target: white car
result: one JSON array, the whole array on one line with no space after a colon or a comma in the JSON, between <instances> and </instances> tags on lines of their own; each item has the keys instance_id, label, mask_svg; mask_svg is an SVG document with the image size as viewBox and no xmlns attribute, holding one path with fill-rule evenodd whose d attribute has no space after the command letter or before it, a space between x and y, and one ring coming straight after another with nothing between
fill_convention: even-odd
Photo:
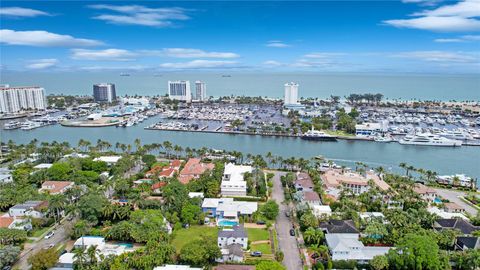
<instances>
[{"instance_id":1,"label":"white car","mask_svg":"<svg viewBox=\"0 0 480 270\"><path fill-rule=\"evenodd\" d=\"M51 231L47 233L44 238L47 239L48 239L54 236L54 232L52 231Z\"/></svg>"}]
</instances>

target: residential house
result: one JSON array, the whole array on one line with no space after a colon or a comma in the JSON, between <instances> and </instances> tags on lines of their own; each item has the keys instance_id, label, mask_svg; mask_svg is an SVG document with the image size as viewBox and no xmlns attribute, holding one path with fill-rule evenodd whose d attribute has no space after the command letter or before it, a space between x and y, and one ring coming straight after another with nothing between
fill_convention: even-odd
<instances>
[{"instance_id":1,"label":"residential house","mask_svg":"<svg viewBox=\"0 0 480 270\"><path fill-rule=\"evenodd\" d=\"M243 254L245 249L246 251L248 244L248 237L246 231L243 226L239 225L232 228L224 229L218 232L217 242L219 247L222 253L222 257L217 261L224 262L228 262L232 261L235 262L239 262L243 261Z\"/></svg>"},{"instance_id":2,"label":"residential house","mask_svg":"<svg viewBox=\"0 0 480 270\"><path fill-rule=\"evenodd\" d=\"M256 266L254 265L242 265L226 264L222 264L224 265L219 265L213 268L215 270L255 270L256 268Z\"/></svg>"},{"instance_id":3,"label":"residential house","mask_svg":"<svg viewBox=\"0 0 480 270\"><path fill-rule=\"evenodd\" d=\"M455 245L455 249L458 250L476 249L480 249L480 237L466 236L459 236L456 238Z\"/></svg>"},{"instance_id":4,"label":"residential house","mask_svg":"<svg viewBox=\"0 0 480 270\"><path fill-rule=\"evenodd\" d=\"M66 191L74 186L74 182L68 181L45 181L42 185L41 190L40 188L39 192L47 192L52 195L62 194L66 192Z\"/></svg>"},{"instance_id":5,"label":"residential house","mask_svg":"<svg viewBox=\"0 0 480 270\"><path fill-rule=\"evenodd\" d=\"M188 184L192 179L198 179L201 175L207 171L212 170L214 169L215 165L212 163L202 163L200 158L190 158L184 166L184 167L181 171L179 177L179 181L184 184Z\"/></svg>"},{"instance_id":6,"label":"residential house","mask_svg":"<svg viewBox=\"0 0 480 270\"><path fill-rule=\"evenodd\" d=\"M22 217L26 216L34 218L43 218L45 215L43 211L44 210L48 207L48 202L46 201L26 201L26 202L12 206L9 210L9 215L12 217Z\"/></svg>"},{"instance_id":7,"label":"residential house","mask_svg":"<svg viewBox=\"0 0 480 270\"><path fill-rule=\"evenodd\" d=\"M202 205L202 211L207 214L205 216L221 219L238 220L238 216L250 216L257 211L258 207L258 203L256 202L234 201L233 198L204 198Z\"/></svg>"},{"instance_id":8,"label":"residential house","mask_svg":"<svg viewBox=\"0 0 480 270\"><path fill-rule=\"evenodd\" d=\"M444 203L444 211L448 213L461 213L465 212L465 209L461 206L456 203L452 202L447 202L449 203Z\"/></svg>"},{"instance_id":9,"label":"residential house","mask_svg":"<svg viewBox=\"0 0 480 270\"><path fill-rule=\"evenodd\" d=\"M313 191L314 189L314 185L312 180L308 173L298 172L296 175L295 185L295 189L298 191Z\"/></svg>"},{"instance_id":10,"label":"residential house","mask_svg":"<svg viewBox=\"0 0 480 270\"><path fill-rule=\"evenodd\" d=\"M318 218L323 218L331 216L332 212L332 211L329 205L313 205L312 208L313 214Z\"/></svg>"},{"instance_id":11,"label":"residential house","mask_svg":"<svg viewBox=\"0 0 480 270\"><path fill-rule=\"evenodd\" d=\"M321 205L321 199L317 192L311 191L305 191L303 192L302 201L311 207L315 205Z\"/></svg>"},{"instance_id":12,"label":"residential house","mask_svg":"<svg viewBox=\"0 0 480 270\"><path fill-rule=\"evenodd\" d=\"M365 246L359 239L359 234L341 233L329 233L325 235L325 237L329 250L331 254L331 259L335 261L340 260L353 260L359 262L357 263L366 264L376 256L380 255L384 255L389 252L390 247L377 247Z\"/></svg>"},{"instance_id":13,"label":"residential house","mask_svg":"<svg viewBox=\"0 0 480 270\"><path fill-rule=\"evenodd\" d=\"M427 207L427 211L438 216L443 219L451 219L460 218L468 221L469 219L462 213L458 213L452 212L454 213L448 212L446 212L444 208L433 207L429 207L428 209Z\"/></svg>"},{"instance_id":14,"label":"residential house","mask_svg":"<svg viewBox=\"0 0 480 270\"><path fill-rule=\"evenodd\" d=\"M204 196L203 192L189 192L188 194L189 198L199 198L203 199L204 197Z\"/></svg>"},{"instance_id":15,"label":"residential house","mask_svg":"<svg viewBox=\"0 0 480 270\"><path fill-rule=\"evenodd\" d=\"M221 194L224 196L246 196L247 188L247 184L244 180L244 174L248 172L249 173L253 173L253 169L251 166L237 165L231 163L226 164L224 169L224 173L221 184Z\"/></svg>"},{"instance_id":16,"label":"residential house","mask_svg":"<svg viewBox=\"0 0 480 270\"><path fill-rule=\"evenodd\" d=\"M363 175L355 172L339 170L340 169L327 169L321 176L325 189L326 193L336 199L340 194L339 190L343 189L348 190L354 194L357 195L367 192L370 188L369 181L372 181L374 185L384 192L391 187L376 174L372 171L367 172Z\"/></svg>"},{"instance_id":17,"label":"residential house","mask_svg":"<svg viewBox=\"0 0 480 270\"><path fill-rule=\"evenodd\" d=\"M159 182L152 184L151 188L152 192L156 194L160 194L161 192L161 188L167 185L167 183L162 181L160 182Z\"/></svg>"},{"instance_id":18,"label":"residential house","mask_svg":"<svg viewBox=\"0 0 480 270\"><path fill-rule=\"evenodd\" d=\"M102 248L105 244L105 240L103 237L97 236L85 236L78 238L74 243L74 248L82 248L87 249L92 246L96 246L98 248Z\"/></svg>"},{"instance_id":19,"label":"residential house","mask_svg":"<svg viewBox=\"0 0 480 270\"><path fill-rule=\"evenodd\" d=\"M170 178L174 176L178 172L181 165L181 161L179 160L172 160L167 166L157 165L153 166L145 175L147 178L151 178L155 176L158 176L158 178Z\"/></svg>"},{"instance_id":20,"label":"residential house","mask_svg":"<svg viewBox=\"0 0 480 270\"><path fill-rule=\"evenodd\" d=\"M360 214L359 212L360 219L367 222L373 221L375 220L383 222L386 222L384 214L380 212L361 212Z\"/></svg>"},{"instance_id":21,"label":"residential house","mask_svg":"<svg viewBox=\"0 0 480 270\"><path fill-rule=\"evenodd\" d=\"M437 182L441 184L456 186L469 187L467 188L476 187L474 179L463 174L457 174L455 175L446 175L438 176L437 178Z\"/></svg>"},{"instance_id":22,"label":"residential house","mask_svg":"<svg viewBox=\"0 0 480 270\"><path fill-rule=\"evenodd\" d=\"M354 222L351 220L334 220L332 219L328 221L320 223L319 227L326 233L329 234L331 233L336 234L358 234L360 233L358 229L355 226Z\"/></svg>"},{"instance_id":23,"label":"residential house","mask_svg":"<svg viewBox=\"0 0 480 270\"><path fill-rule=\"evenodd\" d=\"M41 163L33 167L35 169L48 169L54 165L50 163Z\"/></svg>"},{"instance_id":24,"label":"residential house","mask_svg":"<svg viewBox=\"0 0 480 270\"><path fill-rule=\"evenodd\" d=\"M155 270L202 270L203 268L190 267L189 265L175 265L167 264L163 266L158 266L152 269Z\"/></svg>"},{"instance_id":25,"label":"residential house","mask_svg":"<svg viewBox=\"0 0 480 270\"><path fill-rule=\"evenodd\" d=\"M428 202L432 202L436 199L437 195L436 191L432 188L431 188L419 183L416 183L414 186L414 192L420 195L420 196L423 200Z\"/></svg>"},{"instance_id":26,"label":"residential house","mask_svg":"<svg viewBox=\"0 0 480 270\"><path fill-rule=\"evenodd\" d=\"M115 165L122 157L120 156L101 156L92 160L95 161L101 161L105 162L109 166Z\"/></svg>"},{"instance_id":27,"label":"residential house","mask_svg":"<svg viewBox=\"0 0 480 270\"><path fill-rule=\"evenodd\" d=\"M24 218L12 217L8 215L10 214L5 214L2 216L0 216L0 228L16 229L28 231L32 230L32 226L31 221L29 218Z\"/></svg>"},{"instance_id":28,"label":"residential house","mask_svg":"<svg viewBox=\"0 0 480 270\"><path fill-rule=\"evenodd\" d=\"M11 170L4 168L0 168L0 184L5 183L9 183L13 182L13 177L11 173Z\"/></svg>"},{"instance_id":29,"label":"residential house","mask_svg":"<svg viewBox=\"0 0 480 270\"><path fill-rule=\"evenodd\" d=\"M461 219L439 219L434 222L433 227L435 230L439 231L445 229L456 229L460 230L463 234L468 235L472 234L475 231L480 230L480 226L475 226L468 222L468 221Z\"/></svg>"}]
</instances>

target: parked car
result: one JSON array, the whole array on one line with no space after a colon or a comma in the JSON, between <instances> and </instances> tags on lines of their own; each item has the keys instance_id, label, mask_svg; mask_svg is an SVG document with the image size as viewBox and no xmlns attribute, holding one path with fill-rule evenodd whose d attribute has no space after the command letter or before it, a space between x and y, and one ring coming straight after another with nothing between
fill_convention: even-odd
<instances>
[{"instance_id":1,"label":"parked car","mask_svg":"<svg viewBox=\"0 0 480 270\"><path fill-rule=\"evenodd\" d=\"M249 254L253 257L261 257L262 256L262 252L258 251L254 251Z\"/></svg>"},{"instance_id":2,"label":"parked car","mask_svg":"<svg viewBox=\"0 0 480 270\"><path fill-rule=\"evenodd\" d=\"M285 216L288 217L290 217L290 213L287 211L286 213L285 211Z\"/></svg>"},{"instance_id":3,"label":"parked car","mask_svg":"<svg viewBox=\"0 0 480 270\"><path fill-rule=\"evenodd\" d=\"M50 244L45 246L44 245L43 249L50 249L54 247L56 245L52 244Z\"/></svg>"},{"instance_id":4,"label":"parked car","mask_svg":"<svg viewBox=\"0 0 480 270\"><path fill-rule=\"evenodd\" d=\"M267 223L265 221L259 220L261 221L257 221L256 224L259 225L264 225Z\"/></svg>"},{"instance_id":5,"label":"parked car","mask_svg":"<svg viewBox=\"0 0 480 270\"><path fill-rule=\"evenodd\" d=\"M295 230L294 229L290 229L290 234L291 236L295 236Z\"/></svg>"},{"instance_id":6,"label":"parked car","mask_svg":"<svg viewBox=\"0 0 480 270\"><path fill-rule=\"evenodd\" d=\"M48 239L54 236L54 231L51 231L47 233L44 238L47 239Z\"/></svg>"}]
</instances>

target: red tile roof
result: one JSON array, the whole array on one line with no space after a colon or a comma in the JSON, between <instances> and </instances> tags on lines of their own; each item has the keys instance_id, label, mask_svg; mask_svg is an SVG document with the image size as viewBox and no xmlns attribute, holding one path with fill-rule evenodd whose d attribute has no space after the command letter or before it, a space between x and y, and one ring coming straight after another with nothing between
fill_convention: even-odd
<instances>
[{"instance_id":1,"label":"red tile roof","mask_svg":"<svg viewBox=\"0 0 480 270\"><path fill-rule=\"evenodd\" d=\"M42 185L42 190L45 191L46 191L52 194L63 193L65 188L71 185L73 185L73 182L69 181L45 181Z\"/></svg>"},{"instance_id":2,"label":"red tile roof","mask_svg":"<svg viewBox=\"0 0 480 270\"><path fill-rule=\"evenodd\" d=\"M153 190L155 190L160 188L166 186L167 183L165 182L158 182L154 184L151 186L152 191Z\"/></svg>"},{"instance_id":3,"label":"red tile roof","mask_svg":"<svg viewBox=\"0 0 480 270\"><path fill-rule=\"evenodd\" d=\"M173 175L175 171L173 168L169 168L164 170L159 173L159 177L169 177L173 176Z\"/></svg>"},{"instance_id":4,"label":"red tile roof","mask_svg":"<svg viewBox=\"0 0 480 270\"><path fill-rule=\"evenodd\" d=\"M1 216L0 219L0 228L7 228L13 223L14 219L13 217L7 217Z\"/></svg>"},{"instance_id":5,"label":"red tile roof","mask_svg":"<svg viewBox=\"0 0 480 270\"><path fill-rule=\"evenodd\" d=\"M320 201L320 197L319 196L316 192L310 191L305 191L304 194L304 200L307 201Z\"/></svg>"},{"instance_id":6,"label":"red tile roof","mask_svg":"<svg viewBox=\"0 0 480 270\"><path fill-rule=\"evenodd\" d=\"M202 163L200 159L196 158L190 158L180 173L180 177L184 177L184 179L187 179L187 183L193 178L199 177L203 173L208 170L211 170L216 166L212 163ZM187 176L193 176L191 177L185 177Z\"/></svg>"},{"instance_id":7,"label":"red tile roof","mask_svg":"<svg viewBox=\"0 0 480 270\"><path fill-rule=\"evenodd\" d=\"M172 162L171 160L170 166L174 168L180 167L182 162L180 161L182 160L173 160Z\"/></svg>"}]
</instances>

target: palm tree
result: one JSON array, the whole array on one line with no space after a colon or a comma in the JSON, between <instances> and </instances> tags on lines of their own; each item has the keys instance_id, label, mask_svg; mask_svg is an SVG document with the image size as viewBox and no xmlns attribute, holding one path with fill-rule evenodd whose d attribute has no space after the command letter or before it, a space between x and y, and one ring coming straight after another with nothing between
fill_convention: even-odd
<instances>
[{"instance_id":1,"label":"palm tree","mask_svg":"<svg viewBox=\"0 0 480 270\"><path fill-rule=\"evenodd\" d=\"M73 256L75 264L76 265L81 269L84 267L87 260L87 254L83 251L85 251L85 248L83 247L81 248L77 248L73 250L74 256Z\"/></svg>"},{"instance_id":2,"label":"palm tree","mask_svg":"<svg viewBox=\"0 0 480 270\"><path fill-rule=\"evenodd\" d=\"M55 222L59 222L60 220L61 212L65 209L66 203L66 197L63 195L56 195L49 198L49 205L48 207L51 212L52 214L53 212Z\"/></svg>"}]
</instances>

